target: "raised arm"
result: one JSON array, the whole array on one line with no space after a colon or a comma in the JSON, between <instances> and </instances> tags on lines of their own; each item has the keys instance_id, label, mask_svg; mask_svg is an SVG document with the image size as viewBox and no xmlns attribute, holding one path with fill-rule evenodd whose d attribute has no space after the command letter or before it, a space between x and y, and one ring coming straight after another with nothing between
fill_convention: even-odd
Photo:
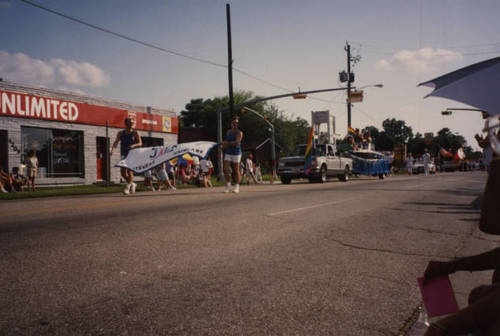
<instances>
[{"instance_id":1,"label":"raised arm","mask_svg":"<svg viewBox=\"0 0 500 336\"><path fill-rule=\"evenodd\" d=\"M478 255L468 257L458 258L458 259L446 262L434 261L430 261L425 271L424 276L426 280L438 276L450 274L459 271L478 271L485 270L500 269L500 247Z\"/></svg>"}]
</instances>

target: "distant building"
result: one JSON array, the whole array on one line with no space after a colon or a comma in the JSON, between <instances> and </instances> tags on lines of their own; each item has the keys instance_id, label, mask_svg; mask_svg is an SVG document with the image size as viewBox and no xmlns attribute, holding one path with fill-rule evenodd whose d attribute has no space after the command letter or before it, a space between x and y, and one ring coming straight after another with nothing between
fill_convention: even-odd
<instances>
[{"instance_id":1,"label":"distant building","mask_svg":"<svg viewBox=\"0 0 500 336\"><path fill-rule=\"evenodd\" d=\"M108 136L111 146L118 131L124 128L124 118L129 117L136 119L136 128L141 135L144 147L177 143L178 121L175 112L143 106L139 106L66 92L33 87L0 81L0 168L9 171L15 166L19 166L26 158L30 150L36 151L40 166L38 180L38 184L90 184L107 179L106 163L108 152L106 148L106 123L108 126ZM119 150L111 159L110 181L120 181L119 169L113 169L114 164L120 159Z\"/></svg>"}]
</instances>

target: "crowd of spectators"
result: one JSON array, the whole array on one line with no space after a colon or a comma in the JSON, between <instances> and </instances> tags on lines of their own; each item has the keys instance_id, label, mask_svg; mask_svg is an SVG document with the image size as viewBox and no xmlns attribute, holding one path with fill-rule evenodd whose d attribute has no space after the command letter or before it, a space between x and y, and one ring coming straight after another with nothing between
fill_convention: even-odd
<instances>
[{"instance_id":1,"label":"crowd of spectators","mask_svg":"<svg viewBox=\"0 0 500 336\"><path fill-rule=\"evenodd\" d=\"M213 172L213 165L210 159L200 159L194 156L192 161L183 160L179 160L178 164L174 164L170 160L144 174L144 186L152 191L161 190L163 186L167 189L176 190L176 185L195 185L201 187L213 187L211 180ZM155 188L153 184L153 180L155 177L157 181L157 187Z\"/></svg>"},{"instance_id":2,"label":"crowd of spectators","mask_svg":"<svg viewBox=\"0 0 500 336\"><path fill-rule=\"evenodd\" d=\"M13 167L10 173L5 172L3 169L0 169L0 192L4 193L15 192L19 192L29 190L30 183L31 181L20 171L19 167Z\"/></svg>"}]
</instances>

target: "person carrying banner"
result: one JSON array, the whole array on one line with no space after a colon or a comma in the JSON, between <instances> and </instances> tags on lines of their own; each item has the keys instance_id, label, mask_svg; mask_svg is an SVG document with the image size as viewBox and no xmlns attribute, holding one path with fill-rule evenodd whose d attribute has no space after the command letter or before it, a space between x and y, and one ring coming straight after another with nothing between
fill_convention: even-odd
<instances>
[{"instance_id":1,"label":"person carrying banner","mask_svg":"<svg viewBox=\"0 0 500 336\"><path fill-rule=\"evenodd\" d=\"M120 150L121 160L125 159L131 149L137 148L142 146L142 142L141 138L138 133L134 128L135 124L135 120L127 117L124 121L125 125L125 129L119 132L118 133L112 147L110 155L112 156L116 147L120 141ZM133 171L122 167L121 170L121 174L127 183L125 188L123 192L126 196L130 193L135 193L136 185L133 181L134 177Z\"/></svg>"},{"instance_id":2,"label":"person carrying banner","mask_svg":"<svg viewBox=\"0 0 500 336\"><path fill-rule=\"evenodd\" d=\"M241 175L239 168L241 159L242 152L241 147L241 142L243 137L243 133L238 127L239 123L239 119L237 116L233 116L231 123L231 129L227 131L226 140L222 142L222 148L224 152L224 156L223 169L225 177L226 182L226 186L224 193L232 192L237 193L239 192L239 186ZM235 182L234 188L232 188L231 183L231 178L230 165L232 168L232 170L235 176L234 182Z\"/></svg>"}]
</instances>

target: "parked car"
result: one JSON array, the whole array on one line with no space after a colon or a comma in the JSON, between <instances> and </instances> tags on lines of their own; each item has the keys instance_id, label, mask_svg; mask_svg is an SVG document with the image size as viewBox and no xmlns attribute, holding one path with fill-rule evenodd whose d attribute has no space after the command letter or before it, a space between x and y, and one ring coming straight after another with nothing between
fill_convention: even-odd
<instances>
[{"instance_id":1,"label":"parked car","mask_svg":"<svg viewBox=\"0 0 500 336\"><path fill-rule=\"evenodd\" d=\"M414 164L413 169L413 173L416 174L425 173L424 166L425 165L421 162L418 162ZM430 163L429 164L429 173L431 174L435 174L436 172L436 167L434 163L432 162Z\"/></svg>"}]
</instances>

